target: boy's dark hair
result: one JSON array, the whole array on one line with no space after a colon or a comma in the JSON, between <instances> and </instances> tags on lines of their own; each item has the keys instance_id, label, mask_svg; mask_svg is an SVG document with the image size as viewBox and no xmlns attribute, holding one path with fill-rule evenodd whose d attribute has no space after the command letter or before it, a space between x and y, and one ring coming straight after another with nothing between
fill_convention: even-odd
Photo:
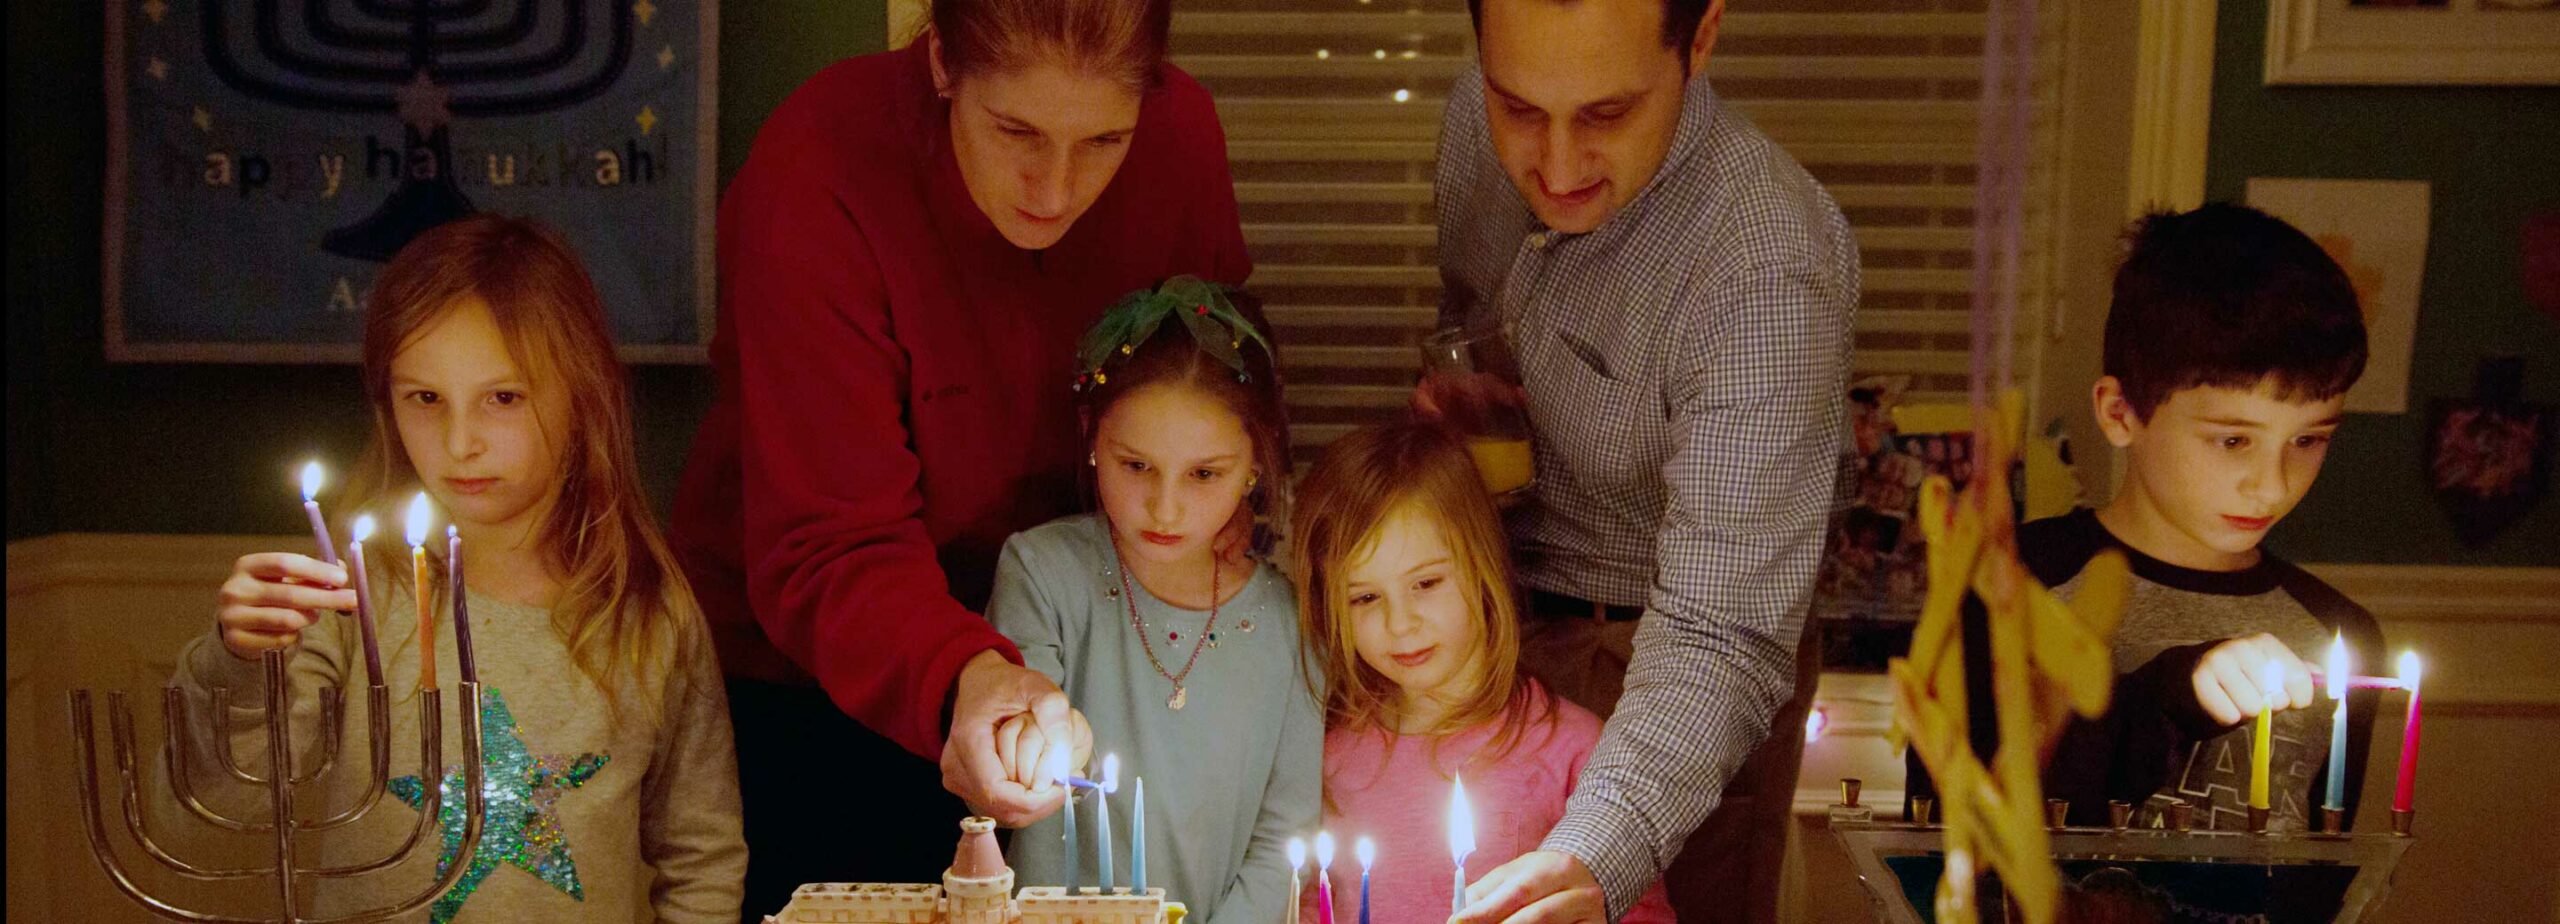
<instances>
[{"instance_id":1,"label":"boy's dark hair","mask_svg":"<svg viewBox=\"0 0 2560 924\"><path fill-rule=\"evenodd\" d=\"M2281 399L2323 401L2347 391L2359 378L2367 358L2366 332L2357 296L2345 273L2318 244L2290 224L2251 207L2214 202L2183 213L2158 212L2139 219L2128 229L2126 255L2116 274L2104 335L2102 373L2117 379L2132 410L2146 419L2176 391L2194 387L2252 388L2271 378Z\"/></svg>"},{"instance_id":2,"label":"boy's dark hair","mask_svg":"<svg viewBox=\"0 0 2560 924\"><path fill-rule=\"evenodd\" d=\"M1715 0L1663 0L1663 18L1661 38L1663 45L1681 56L1685 73L1688 59L1687 49L1700 24ZM1473 28L1481 30L1483 0L1467 0ZM1553 0L1553 2L1572 2L1572 0Z\"/></svg>"}]
</instances>

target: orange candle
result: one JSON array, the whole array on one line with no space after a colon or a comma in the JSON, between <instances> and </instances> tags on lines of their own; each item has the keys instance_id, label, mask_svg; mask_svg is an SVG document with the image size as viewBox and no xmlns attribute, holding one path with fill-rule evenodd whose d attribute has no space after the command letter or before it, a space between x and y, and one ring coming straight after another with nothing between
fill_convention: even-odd
<instances>
[{"instance_id":1,"label":"orange candle","mask_svg":"<svg viewBox=\"0 0 2560 924\"><path fill-rule=\"evenodd\" d=\"M413 585L416 604L417 632L421 660L418 687L422 691L436 691L435 622L432 617L432 603L427 591L431 587L424 543L427 538L431 512L427 493L421 492L414 497L406 516L406 534L411 546L413 565Z\"/></svg>"}]
</instances>

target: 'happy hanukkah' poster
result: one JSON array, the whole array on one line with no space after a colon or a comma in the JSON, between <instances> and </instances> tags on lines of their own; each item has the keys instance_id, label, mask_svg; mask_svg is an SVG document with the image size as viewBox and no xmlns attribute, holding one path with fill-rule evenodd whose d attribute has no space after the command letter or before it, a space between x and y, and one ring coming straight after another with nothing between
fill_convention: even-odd
<instances>
[{"instance_id":1,"label":"'happy hanukkah' poster","mask_svg":"<svg viewBox=\"0 0 2560 924\"><path fill-rule=\"evenodd\" d=\"M108 356L121 361L345 362L357 358L362 304L373 277L402 244L433 225L479 210L534 217L560 229L593 273L626 359L698 362L711 329L716 20L713 0L117 0L109 6L106 76L111 113L105 257Z\"/></svg>"}]
</instances>

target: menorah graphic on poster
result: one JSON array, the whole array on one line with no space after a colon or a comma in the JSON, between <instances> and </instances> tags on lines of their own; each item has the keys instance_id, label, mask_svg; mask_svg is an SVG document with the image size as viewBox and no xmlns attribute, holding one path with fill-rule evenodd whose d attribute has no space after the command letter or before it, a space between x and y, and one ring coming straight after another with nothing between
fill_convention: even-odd
<instances>
[{"instance_id":1,"label":"menorah graphic on poster","mask_svg":"<svg viewBox=\"0 0 2560 924\"><path fill-rule=\"evenodd\" d=\"M331 813L297 809L297 788L325 780L337 766L343 737L343 696L337 686L319 689L318 758L294 754L288 652L274 649L262 654L266 766L249 767L233 753L230 689L212 689L209 748L228 779L267 789L268 813L262 818L237 818L208 806L197 792L194 729L183 690L173 685L162 690L166 732L161 754L174 800L196 819L228 832L271 839L271 864L219 868L182 859L161 845L148 826L130 709L123 692L109 692L108 705L122 816L130 839L154 861L186 879L209 882L272 879L278 891L274 916L238 917L183 908L144 889L117 854L102 807L90 690L69 693L69 709L78 762L78 805L91 850L119 891L159 916L208 924L363 924L415 912L454 886L470 867L487 815L482 756L482 689L468 648L459 653L466 677L460 685L462 831L456 852L433 880L397 903L324 917L310 917L302 906L300 887L307 882L376 874L413 858L423 842L431 852L441 845L436 831L444 815L443 792L433 781L446 777L439 690L417 691L421 792L417 821L400 844L375 859L334 866L308 864L298 856L301 837L349 825L373 811L387 789L392 765L389 696L377 664L367 677L369 774L361 797Z\"/></svg>"},{"instance_id":2,"label":"menorah graphic on poster","mask_svg":"<svg viewBox=\"0 0 2560 924\"><path fill-rule=\"evenodd\" d=\"M635 7L650 0L251 0L246 3L200 0L208 68L227 86L254 98L305 110L395 115L405 126L399 181L395 191L369 217L323 234L323 250L348 257L385 262L416 234L474 210L456 181L450 131L454 118L520 116L556 111L599 95L621 75L632 54ZM602 54L589 51L601 39Z\"/></svg>"}]
</instances>

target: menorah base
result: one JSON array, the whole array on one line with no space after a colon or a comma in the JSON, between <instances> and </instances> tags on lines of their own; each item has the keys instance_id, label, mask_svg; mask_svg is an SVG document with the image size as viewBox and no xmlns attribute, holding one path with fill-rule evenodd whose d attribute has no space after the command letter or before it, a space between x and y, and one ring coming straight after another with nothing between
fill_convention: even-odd
<instances>
[{"instance_id":1,"label":"menorah base","mask_svg":"<svg viewBox=\"0 0 2560 924\"><path fill-rule=\"evenodd\" d=\"M2397 835L2276 835L2223 831L2183 832L2164 829L2061 828L2050 832L2051 851L2065 883L2062 920L2154 921L2189 920L2319 920L2354 924L2383 899L2395 864L2414 839ZM1847 849L1880 920L1901 924L1934 922L1933 896L1945 865L1942 827L1899 824L1834 827L1833 834ZM1987 875L1975 896L1984 920L2010 920L2006 894Z\"/></svg>"}]
</instances>

